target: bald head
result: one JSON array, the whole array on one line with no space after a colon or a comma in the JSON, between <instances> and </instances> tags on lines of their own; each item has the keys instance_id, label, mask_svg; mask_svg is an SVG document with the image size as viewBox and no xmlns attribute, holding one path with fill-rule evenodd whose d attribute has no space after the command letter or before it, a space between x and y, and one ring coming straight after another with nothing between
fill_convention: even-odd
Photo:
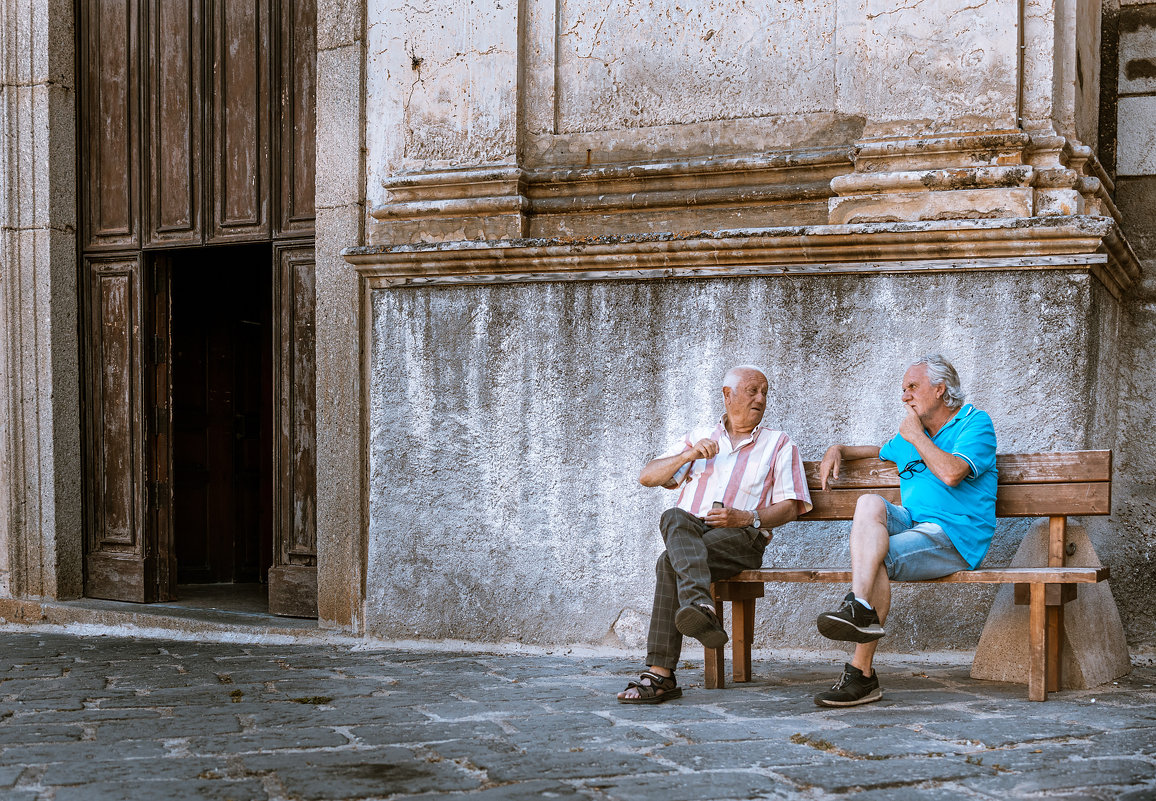
<instances>
[{"instance_id":1,"label":"bald head","mask_svg":"<svg viewBox=\"0 0 1156 801\"><path fill-rule=\"evenodd\" d=\"M724 388L728 387L732 389L736 388L743 379L753 375L761 378L765 384L767 381L766 375L759 367L752 365L740 365L731 368L724 376L722 385Z\"/></svg>"},{"instance_id":2,"label":"bald head","mask_svg":"<svg viewBox=\"0 0 1156 801\"><path fill-rule=\"evenodd\" d=\"M764 373L759 368L749 365L742 365L731 368L724 377L723 394L728 433L732 436L748 434L761 422L765 410L768 390L768 382Z\"/></svg>"}]
</instances>

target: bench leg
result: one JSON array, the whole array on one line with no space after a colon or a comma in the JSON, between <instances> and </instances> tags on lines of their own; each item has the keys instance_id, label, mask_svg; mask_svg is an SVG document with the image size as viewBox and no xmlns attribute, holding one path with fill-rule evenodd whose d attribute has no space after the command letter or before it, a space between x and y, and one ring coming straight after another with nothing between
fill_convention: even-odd
<instances>
[{"instance_id":1,"label":"bench leg","mask_svg":"<svg viewBox=\"0 0 1156 801\"><path fill-rule=\"evenodd\" d=\"M725 689L725 652L723 648L712 649L704 647L704 685L706 689ZM715 599L714 604L715 610L720 622L724 619L723 601Z\"/></svg>"},{"instance_id":2,"label":"bench leg","mask_svg":"<svg viewBox=\"0 0 1156 801\"><path fill-rule=\"evenodd\" d=\"M1045 602L1045 585L1041 583L1031 583L1030 588L1029 613L1029 648L1028 693L1029 701L1045 701L1047 696L1047 673L1048 653L1047 608Z\"/></svg>"},{"instance_id":3,"label":"bench leg","mask_svg":"<svg viewBox=\"0 0 1156 801\"><path fill-rule=\"evenodd\" d=\"M755 598L750 598L732 602L733 623L732 630L732 658L734 678L735 683L750 682L752 677L751 654L754 631Z\"/></svg>"},{"instance_id":4,"label":"bench leg","mask_svg":"<svg viewBox=\"0 0 1156 801\"><path fill-rule=\"evenodd\" d=\"M1048 606L1047 611L1047 645L1046 688L1049 693L1061 690L1062 675L1061 652L1063 640L1063 620L1064 610L1062 606Z\"/></svg>"}]
</instances>

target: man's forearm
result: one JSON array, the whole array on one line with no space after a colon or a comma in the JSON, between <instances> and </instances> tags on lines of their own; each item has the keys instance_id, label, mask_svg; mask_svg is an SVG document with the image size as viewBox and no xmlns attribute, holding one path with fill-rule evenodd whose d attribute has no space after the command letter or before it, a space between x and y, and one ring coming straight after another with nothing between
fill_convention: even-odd
<instances>
[{"instance_id":1,"label":"man's forearm","mask_svg":"<svg viewBox=\"0 0 1156 801\"><path fill-rule=\"evenodd\" d=\"M878 458L881 449L880 446L872 445L855 446L841 445L840 449L842 460L854 460L870 458Z\"/></svg>"},{"instance_id":2,"label":"man's forearm","mask_svg":"<svg viewBox=\"0 0 1156 801\"><path fill-rule=\"evenodd\" d=\"M654 459L647 463L640 472L639 481L643 486L654 487L659 487L667 485L682 466L693 460L693 451L689 450L681 454Z\"/></svg>"},{"instance_id":3,"label":"man's forearm","mask_svg":"<svg viewBox=\"0 0 1156 801\"><path fill-rule=\"evenodd\" d=\"M971 467L965 460L940 448L929 438L925 436L913 444L930 471L946 484L950 486L956 486L971 473Z\"/></svg>"},{"instance_id":4,"label":"man's forearm","mask_svg":"<svg viewBox=\"0 0 1156 801\"><path fill-rule=\"evenodd\" d=\"M792 499L788 499L757 510L760 522L760 527L764 529L772 529L793 521L798 517L799 501Z\"/></svg>"}]
</instances>

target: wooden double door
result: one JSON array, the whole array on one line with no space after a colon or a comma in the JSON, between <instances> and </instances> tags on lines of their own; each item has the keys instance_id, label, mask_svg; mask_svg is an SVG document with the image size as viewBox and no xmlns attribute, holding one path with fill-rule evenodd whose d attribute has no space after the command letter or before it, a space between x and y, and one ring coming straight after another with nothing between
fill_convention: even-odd
<instances>
[{"instance_id":1,"label":"wooden double door","mask_svg":"<svg viewBox=\"0 0 1156 801\"><path fill-rule=\"evenodd\" d=\"M78 3L82 319L85 459L85 595L144 603L173 599L179 583L268 581L272 613L316 616L316 573L314 371L314 142L315 6L310 0L83 0Z\"/></svg>"}]
</instances>

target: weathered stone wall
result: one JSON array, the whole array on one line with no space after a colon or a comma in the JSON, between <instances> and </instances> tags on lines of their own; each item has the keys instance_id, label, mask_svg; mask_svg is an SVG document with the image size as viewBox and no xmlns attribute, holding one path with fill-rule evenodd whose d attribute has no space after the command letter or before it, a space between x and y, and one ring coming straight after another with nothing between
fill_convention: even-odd
<instances>
[{"instance_id":1,"label":"weathered stone wall","mask_svg":"<svg viewBox=\"0 0 1156 801\"><path fill-rule=\"evenodd\" d=\"M1156 570L1152 554L1156 539L1156 438L1152 399L1156 392L1156 239L1156 161L1152 160L1156 141L1156 4L1123 2L1119 11L1119 38L1116 164L1116 199L1124 220L1124 228L1145 270L1146 278L1124 304L1121 350L1120 414L1116 471L1118 486L1114 504L1121 558L1111 564L1115 583L1125 580L1131 591L1127 596L1117 595L1130 645L1135 651L1156 655L1156 637L1151 600L1156 594Z\"/></svg>"},{"instance_id":2,"label":"weathered stone wall","mask_svg":"<svg viewBox=\"0 0 1156 801\"><path fill-rule=\"evenodd\" d=\"M900 419L898 384L907 360L936 348L953 355L971 401L992 413L1002 451L1114 447L1117 303L1087 272L1050 271L843 277L549 283L528 285L383 289L373 292L368 390L369 464L367 632L384 637L454 638L546 644L603 643L639 648L649 615L654 562L662 547L655 523L675 494L638 486L638 469L690 426L715 420L721 412L719 383L727 366L750 361L765 366L772 384L766 421L787 431L811 460L833 442L878 443L893 433ZM899 589L887 648L898 651L975 647L989 604L990 588ZM813 630L814 615L840 593L836 587L775 586L758 606L761 647L828 647ZM847 564L846 524L794 524L778 530L765 564ZM1006 565L1026 528L1023 521L1004 521L989 559ZM1112 564L1133 551L1112 527L1097 540L1101 557ZM1137 631L1147 628L1141 600L1120 604ZM1118 598L1132 599L1136 577L1126 574L1112 583Z\"/></svg>"}]
</instances>

